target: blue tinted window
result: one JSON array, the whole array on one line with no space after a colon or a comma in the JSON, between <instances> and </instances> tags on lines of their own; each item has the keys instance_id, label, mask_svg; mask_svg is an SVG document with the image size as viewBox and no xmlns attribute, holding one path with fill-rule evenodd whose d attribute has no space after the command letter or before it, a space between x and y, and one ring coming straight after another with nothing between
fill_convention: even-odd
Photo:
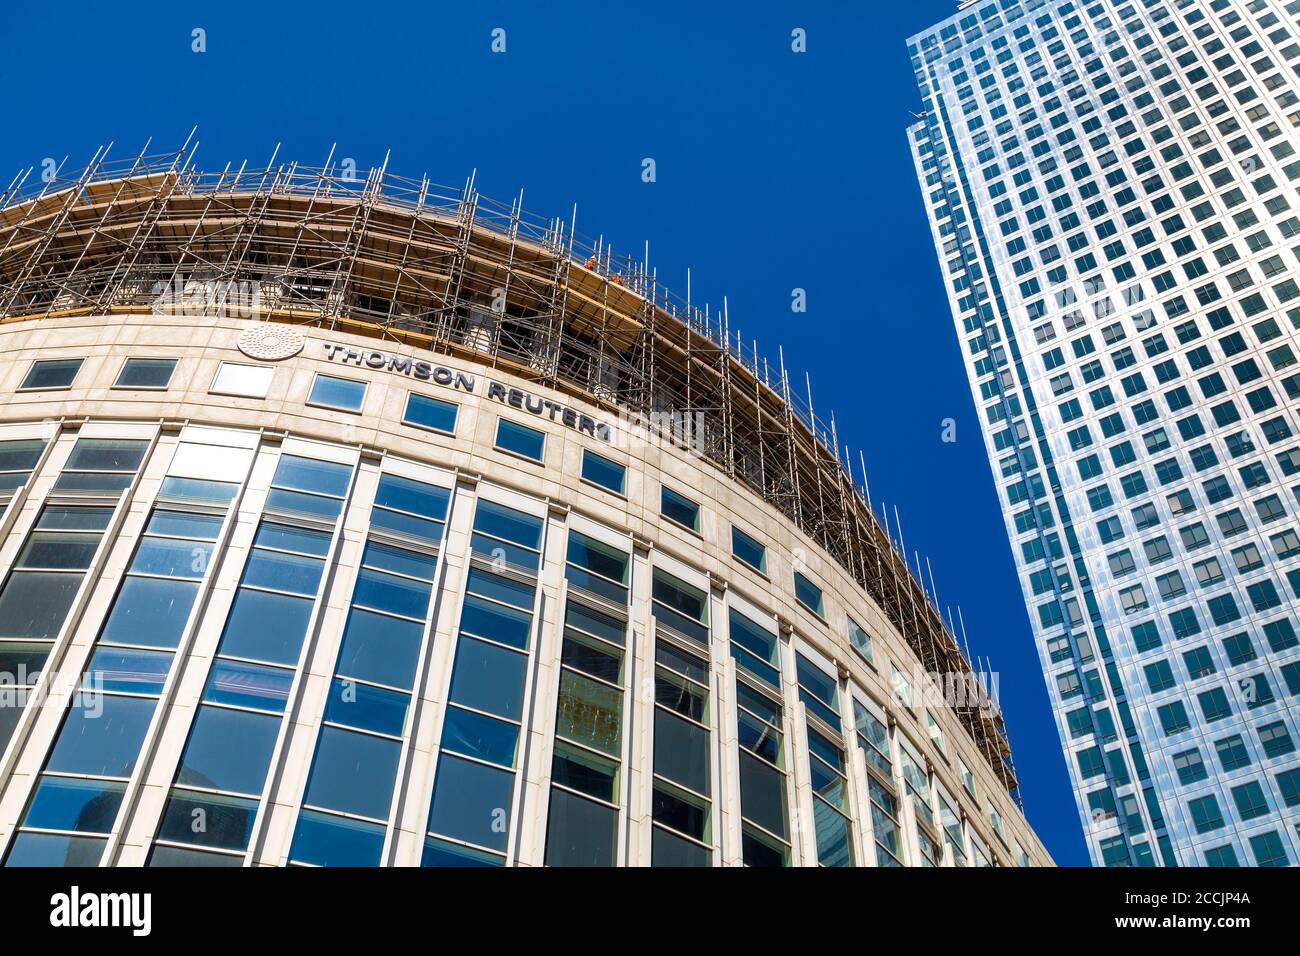
<instances>
[{"instance_id":1,"label":"blue tinted window","mask_svg":"<svg viewBox=\"0 0 1300 956\"><path fill-rule=\"evenodd\" d=\"M296 552L323 557L327 553L331 536L321 532L267 521L259 525L254 540L254 546Z\"/></svg>"},{"instance_id":2,"label":"blue tinted window","mask_svg":"<svg viewBox=\"0 0 1300 956\"><path fill-rule=\"evenodd\" d=\"M534 550L540 546L542 523L540 518L482 499L478 505L475 516L474 529Z\"/></svg>"},{"instance_id":3,"label":"blue tinted window","mask_svg":"<svg viewBox=\"0 0 1300 956\"><path fill-rule=\"evenodd\" d=\"M43 776L32 798L23 822L26 827L100 833L110 833L126 788L124 783L72 778Z\"/></svg>"},{"instance_id":4,"label":"blue tinted window","mask_svg":"<svg viewBox=\"0 0 1300 956\"><path fill-rule=\"evenodd\" d=\"M626 470L624 466L588 450L584 450L583 454L581 475L584 479L621 495L624 491Z\"/></svg>"},{"instance_id":5,"label":"blue tinted window","mask_svg":"<svg viewBox=\"0 0 1300 956\"><path fill-rule=\"evenodd\" d=\"M304 809L300 815L289 856L292 861L320 866L374 867L379 865L385 834L384 826Z\"/></svg>"},{"instance_id":6,"label":"blue tinted window","mask_svg":"<svg viewBox=\"0 0 1300 956\"><path fill-rule=\"evenodd\" d=\"M353 603L369 608L386 611L423 620L427 610L431 589L427 583L409 580L369 569L364 567L359 574L353 596Z\"/></svg>"},{"instance_id":7,"label":"blue tinted window","mask_svg":"<svg viewBox=\"0 0 1300 956\"><path fill-rule=\"evenodd\" d=\"M220 646L220 654L289 665L296 664L313 604L307 599L241 588L236 595Z\"/></svg>"},{"instance_id":8,"label":"blue tinted window","mask_svg":"<svg viewBox=\"0 0 1300 956\"><path fill-rule=\"evenodd\" d=\"M387 819L400 748L400 742L327 726L322 728L316 756L304 799L304 803L377 819Z\"/></svg>"},{"instance_id":9,"label":"blue tinted window","mask_svg":"<svg viewBox=\"0 0 1300 956\"><path fill-rule=\"evenodd\" d=\"M436 559L432 556L372 541L368 541L362 559L362 565L403 575L431 580L434 575Z\"/></svg>"},{"instance_id":10,"label":"blue tinted window","mask_svg":"<svg viewBox=\"0 0 1300 956\"><path fill-rule=\"evenodd\" d=\"M347 465L290 455L282 455L278 463L273 482L276 487L287 488L341 497L346 493L350 481L352 469Z\"/></svg>"},{"instance_id":11,"label":"blue tinted window","mask_svg":"<svg viewBox=\"0 0 1300 956\"><path fill-rule=\"evenodd\" d=\"M98 647L86 672L87 686L96 690L146 694L160 694L173 657L170 653L111 647Z\"/></svg>"},{"instance_id":12,"label":"blue tinted window","mask_svg":"<svg viewBox=\"0 0 1300 956\"><path fill-rule=\"evenodd\" d=\"M807 607L820 617L824 616L823 595L820 589L800 573L796 571L794 577L796 598Z\"/></svg>"},{"instance_id":13,"label":"blue tinted window","mask_svg":"<svg viewBox=\"0 0 1300 956\"><path fill-rule=\"evenodd\" d=\"M186 746L177 780L179 784L260 796L280 723L280 717L245 712L209 706L200 706Z\"/></svg>"},{"instance_id":14,"label":"blue tinted window","mask_svg":"<svg viewBox=\"0 0 1300 956\"><path fill-rule=\"evenodd\" d=\"M661 513L672 520L693 530L699 531L700 515L700 508L698 504L688 499L669 488L661 487Z\"/></svg>"},{"instance_id":15,"label":"blue tinted window","mask_svg":"<svg viewBox=\"0 0 1300 956\"><path fill-rule=\"evenodd\" d=\"M316 377L308 400L310 404L321 405L343 410L357 412L363 407L366 391L366 384L362 382L318 374Z\"/></svg>"},{"instance_id":16,"label":"blue tinted window","mask_svg":"<svg viewBox=\"0 0 1300 956\"><path fill-rule=\"evenodd\" d=\"M255 549L249 555L242 582L249 585L290 592L311 597L316 593L323 569L323 563L316 558Z\"/></svg>"},{"instance_id":17,"label":"blue tinted window","mask_svg":"<svg viewBox=\"0 0 1300 956\"><path fill-rule=\"evenodd\" d=\"M421 867L501 867L504 863L504 858L487 852L430 838L426 840L421 862Z\"/></svg>"},{"instance_id":18,"label":"blue tinted window","mask_svg":"<svg viewBox=\"0 0 1300 956\"><path fill-rule=\"evenodd\" d=\"M172 648L177 646L199 585L190 581L171 581L148 578L126 577L100 639L107 642L127 643Z\"/></svg>"},{"instance_id":19,"label":"blue tinted window","mask_svg":"<svg viewBox=\"0 0 1300 956\"><path fill-rule=\"evenodd\" d=\"M286 705L293 678L293 672L283 668L217 659L213 664L203 697L205 701L282 713Z\"/></svg>"},{"instance_id":20,"label":"blue tinted window","mask_svg":"<svg viewBox=\"0 0 1300 956\"><path fill-rule=\"evenodd\" d=\"M452 678L450 696L457 703L512 719L521 719L523 685L527 658L523 654L465 636L459 642Z\"/></svg>"},{"instance_id":21,"label":"blue tinted window","mask_svg":"<svg viewBox=\"0 0 1300 956\"><path fill-rule=\"evenodd\" d=\"M471 633L522 649L528 647L531 617L528 613L488 602L471 595L467 595L462 612L460 627L462 632Z\"/></svg>"},{"instance_id":22,"label":"blue tinted window","mask_svg":"<svg viewBox=\"0 0 1300 956\"><path fill-rule=\"evenodd\" d=\"M445 520L450 494L448 489L393 475L384 475L380 481L375 498L375 505L411 513L438 520Z\"/></svg>"},{"instance_id":23,"label":"blue tinted window","mask_svg":"<svg viewBox=\"0 0 1300 956\"><path fill-rule=\"evenodd\" d=\"M377 683L406 688L412 687L423 628L422 624L400 620L354 607L349 615L337 666L338 673Z\"/></svg>"},{"instance_id":24,"label":"blue tinted window","mask_svg":"<svg viewBox=\"0 0 1300 956\"><path fill-rule=\"evenodd\" d=\"M202 579L208 566L212 552L212 544L202 541L146 537L141 539L131 566L133 572L171 577Z\"/></svg>"},{"instance_id":25,"label":"blue tinted window","mask_svg":"<svg viewBox=\"0 0 1300 956\"><path fill-rule=\"evenodd\" d=\"M146 534L185 538L195 538L207 541L213 541L217 538L223 519L218 516L162 509L158 509L151 514L146 530Z\"/></svg>"},{"instance_id":26,"label":"blue tinted window","mask_svg":"<svg viewBox=\"0 0 1300 956\"><path fill-rule=\"evenodd\" d=\"M217 794L202 794L174 791L167 803L158 834L158 839L240 851L245 848L250 837L258 805L258 800ZM203 826L195 828L195 820L203 820ZM234 864L240 863L242 859L237 857ZM228 859L223 857L214 857L218 860Z\"/></svg>"},{"instance_id":27,"label":"blue tinted window","mask_svg":"<svg viewBox=\"0 0 1300 956\"><path fill-rule=\"evenodd\" d=\"M519 734L519 726L451 706L446 709L442 741L442 746L446 749L508 767L513 766Z\"/></svg>"},{"instance_id":28,"label":"blue tinted window","mask_svg":"<svg viewBox=\"0 0 1300 956\"><path fill-rule=\"evenodd\" d=\"M756 540L733 526L732 531L732 539L733 555L740 560L762 573L766 573L766 548Z\"/></svg>"},{"instance_id":29,"label":"blue tinted window","mask_svg":"<svg viewBox=\"0 0 1300 956\"><path fill-rule=\"evenodd\" d=\"M534 603L534 588L529 585L475 568L469 572L466 588L469 592L524 609L531 609Z\"/></svg>"},{"instance_id":30,"label":"blue tinted window","mask_svg":"<svg viewBox=\"0 0 1300 956\"><path fill-rule=\"evenodd\" d=\"M431 398L414 393L409 393L403 421L406 423L443 432L454 432L456 424L458 408L456 404Z\"/></svg>"},{"instance_id":31,"label":"blue tinted window","mask_svg":"<svg viewBox=\"0 0 1300 956\"><path fill-rule=\"evenodd\" d=\"M331 684L323 718L329 722L396 736L402 735L405 723L408 695L336 677Z\"/></svg>"},{"instance_id":32,"label":"blue tinted window","mask_svg":"<svg viewBox=\"0 0 1300 956\"><path fill-rule=\"evenodd\" d=\"M134 769L142 742L154 711L156 700L99 695L86 695L70 709L48 763L48 771L119 777L129 777Z\"/></svg>"},{"instance_id":33,"label":"blue tinted window","mask_svg":"<svg viewBox=\"0 0 1300 956\"><path fill-rule=\"evenodd\" d=\"M428 825L431 831L493 849L505 851L508 827L501 826L497 813L485 812L485 808L510 809L514 776L512 772L486 766L445 754L439 759Z\"/></svg>"},{"instance_id":34,"label":"blue tinted window","mask_svg":"<svg viewBox=\"0 0 1300 956\"><path fill-rule=\"evenodd\" d=\"M541 432L518 424L505 418L499 419L496 440L497 447L540 462L543 457L545 435Z\"/></svg>"},{"instance_id":35,"label":"blue tinted window","mask_svg":"<svg viewBox=\"0 0 1300 956\"><path fill-rule=\"evenodd\" d=\"M16 836L5 863L6 867L98 867L107 840L103 838L71 837L48 834L23 832Z\"/></svg>"}]
</instances>

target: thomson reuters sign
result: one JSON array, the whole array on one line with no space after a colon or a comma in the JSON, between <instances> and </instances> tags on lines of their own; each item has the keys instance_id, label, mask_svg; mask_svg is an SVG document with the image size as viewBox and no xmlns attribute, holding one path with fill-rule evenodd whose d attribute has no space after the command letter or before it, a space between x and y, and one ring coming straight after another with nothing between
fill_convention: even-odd
<instances>
[{"instance_id":1,"label":"thomson reuters sign","mask_svg":"<svg viewBox=\"0 0 1300 956\"><path fill-rule=\"evenodd\" d=\"M374 349L361 349L330 343L324 343L325 357L332 362L385 371L472 394L478 394L478 379L475 375L427 361ZM608 443L612 441L612 431L609 425L571 407L515 387L494 381L487 381L486 398L587 434L598 440Z\"/></svg>"}]
</instances>

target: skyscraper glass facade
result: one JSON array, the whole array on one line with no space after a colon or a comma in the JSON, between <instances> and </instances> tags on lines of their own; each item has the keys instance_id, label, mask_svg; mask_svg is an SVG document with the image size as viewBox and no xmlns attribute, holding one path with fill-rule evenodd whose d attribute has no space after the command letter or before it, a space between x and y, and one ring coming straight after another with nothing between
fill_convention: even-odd
<instances>
[{"instance_id":1,"label":"skyscraper glass facade","mask_svg":"<svg viewBox=\"0 0 1300 956\"><path fill-rule=\"evenodd\" d=\"M1300 364L1300 132L1300 3L1269 0L991 0L964 4L957 15L908 40L924 116L909 136L939 259L1092 859L1104 865L1293 865L1300 861L1300 759L1296 755L1300 685Z\"/></svg>"}]
</instances>

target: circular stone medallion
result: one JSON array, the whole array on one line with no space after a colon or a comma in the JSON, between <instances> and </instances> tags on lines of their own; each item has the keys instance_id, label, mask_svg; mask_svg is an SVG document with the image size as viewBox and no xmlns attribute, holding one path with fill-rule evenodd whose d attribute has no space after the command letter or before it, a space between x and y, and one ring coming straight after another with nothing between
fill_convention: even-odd
<instances>
[{"instance_id":1,"label":"circular stone medallion","mask_svg":"<svg viewBox=\"0 0 1300 956\"><path fill-rule=\"evenodd\" d=\"M240 334L238 341L238 347L240 351L251 358L267 361L283 360L295 356L304 348L305 337L295 329L281 325L265 323L249 327Z\"/></svg>"}]
</instances>

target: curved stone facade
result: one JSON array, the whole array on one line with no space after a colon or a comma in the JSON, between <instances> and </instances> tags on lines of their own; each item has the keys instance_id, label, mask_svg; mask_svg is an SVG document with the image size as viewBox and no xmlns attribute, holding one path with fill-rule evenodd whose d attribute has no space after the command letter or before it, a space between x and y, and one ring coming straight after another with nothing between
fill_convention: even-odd
<instances>
[{"instance_id":1,"label":"curved stone facade","mask_svg":"<svg viewBox=\"0 0 1300 956\"><path fill-rule=\"evenodd\" d=\"M0 709L0 843L7 863L157 864L886 865L962 864L1049 865L1051 861L958 712L927 694L921 661L896 626L856 580L780 511L673 437L640 430L606 406L475 361L343 332L203 316L99 314L8 322L0 332L0 670L15 674L10 707Z\"/></svg>"}]
</instances>

